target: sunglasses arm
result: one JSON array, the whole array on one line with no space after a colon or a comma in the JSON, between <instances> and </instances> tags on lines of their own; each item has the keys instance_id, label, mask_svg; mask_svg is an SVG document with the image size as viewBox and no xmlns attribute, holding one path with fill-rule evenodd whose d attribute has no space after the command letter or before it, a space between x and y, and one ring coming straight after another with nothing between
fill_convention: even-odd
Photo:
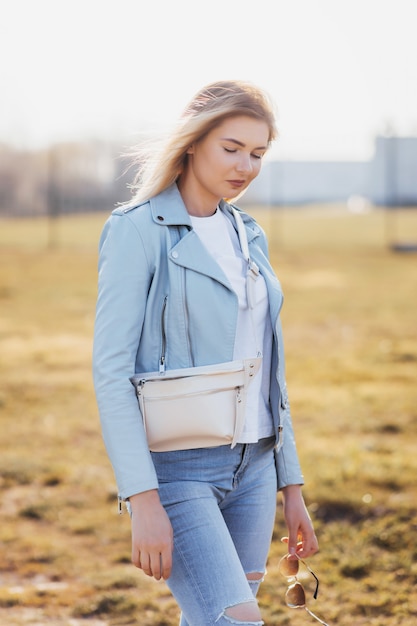
<instances>
[{"instance_id":1,"label":"sunglasses arm","mask_svg":"<svg viewBox=\"0 0 417 626\"><path fill-rule=\"evenodd\" d=\"M318 621L318 622L324 626L330 626L325 622L323 621L311 611L308 607L304 606L304 607L308 614Z\"/></svg>"}]
</instances>

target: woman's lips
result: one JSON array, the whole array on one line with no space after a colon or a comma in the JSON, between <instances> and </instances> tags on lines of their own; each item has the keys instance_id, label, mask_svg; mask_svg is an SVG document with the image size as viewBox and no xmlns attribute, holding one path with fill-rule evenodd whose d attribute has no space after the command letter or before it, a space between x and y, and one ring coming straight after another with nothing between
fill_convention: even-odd
<instances>
[{"instance_id":1,"label":"woman's lips","mask_svg":"<svg viewBox=\"0 0 417 626\"><path fill-rule=\"evenodd\" d=\"M229 180L227 182L233 187L237 187L235 188L241 187L245 184L245 180Z\"/></svg>"}]
</instances>

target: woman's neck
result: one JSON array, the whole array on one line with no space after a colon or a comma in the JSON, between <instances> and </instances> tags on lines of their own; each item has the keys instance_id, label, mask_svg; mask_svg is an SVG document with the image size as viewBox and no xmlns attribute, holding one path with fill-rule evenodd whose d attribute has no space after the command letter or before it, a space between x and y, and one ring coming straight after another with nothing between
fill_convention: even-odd
<instances>
[{"instance_id":1,"label":"woman's neck","mask_svg":"<svg viewBox=\"0 0 417 626\"><path fill-rule=\"evenodd\" d=\"M202 194L200 190L193 189L193 185L186 182L184 179L180 178L177 183L182 199L189 214L196 217L208 217L215 214L220 198L215 197L211 194Z\"/></svg>"}]
</instances>

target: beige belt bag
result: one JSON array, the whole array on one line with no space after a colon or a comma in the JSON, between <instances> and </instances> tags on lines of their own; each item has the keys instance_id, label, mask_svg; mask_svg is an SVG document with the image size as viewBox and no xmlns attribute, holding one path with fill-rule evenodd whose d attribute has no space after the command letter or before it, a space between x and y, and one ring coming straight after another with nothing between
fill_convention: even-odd
<instances>
[{"instance_id":1,"label":"beige belt bag","mask_svg":"<svg viewBox=\"0 0 417 626\"><path fill-rule=\"evenodd\" d=\"M246 398L247 387L259 369L262 357L239 360L219 364L174 370L169 370L164 373L137 374L130 379L135 388L150 450L155 452L226 445L235 446L243 430L245 418Z\"/></svg>"}]
</instances>

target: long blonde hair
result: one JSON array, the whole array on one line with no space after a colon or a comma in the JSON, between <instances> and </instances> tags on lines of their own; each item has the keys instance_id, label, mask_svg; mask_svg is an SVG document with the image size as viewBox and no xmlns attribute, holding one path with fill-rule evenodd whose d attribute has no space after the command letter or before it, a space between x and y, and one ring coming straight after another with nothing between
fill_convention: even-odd
<instances>
[{"instance_id":1,"label":"long blonde hair","mask_svg":"<svg viewBox=\"0 0 417 626\"><path fill-rule=\"evenodd\" d=\"M220 81L209 84L196 94L185 109L173 133L160 145L144 143L135 151L135 159L138 169L132 188L135 192L130 204L144 201L156 195L174 183L182 173L189 147L200 140L227 118L244 115L265 121L269 129L268 145L277 137L277 131L273 104L266 93L251 83L240 81Z\"/></svg>"}]
</instances>

